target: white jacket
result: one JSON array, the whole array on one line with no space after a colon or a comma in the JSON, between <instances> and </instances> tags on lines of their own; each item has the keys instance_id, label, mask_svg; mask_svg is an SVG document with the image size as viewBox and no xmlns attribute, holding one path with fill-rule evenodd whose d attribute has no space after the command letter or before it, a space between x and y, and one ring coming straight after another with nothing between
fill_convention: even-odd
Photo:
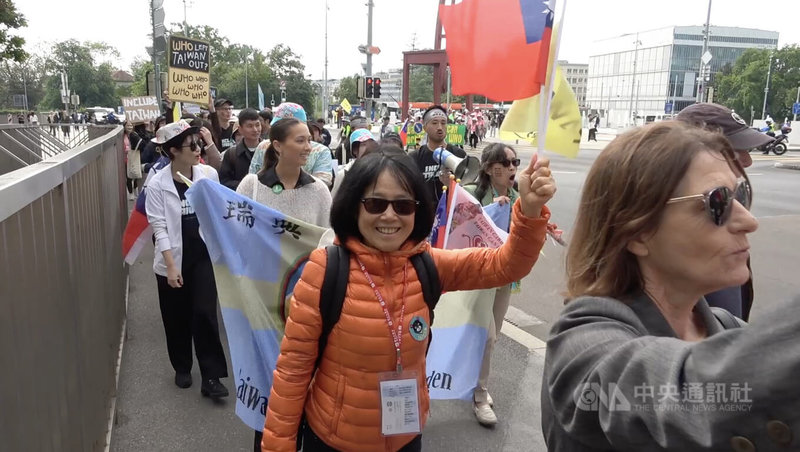
<instances>
[{"instance_id":1,"label":"white jacket","mask_svg":"<svg viewBox=\"0 0 800 452\"><path fill-rule=\"evenodd\" d=\"M166 250L171 250L174 262L178 269L182 269L182 236L181 213L181 201L174 184L171 172L171 163L152 176L146 188L146 211L149 222L153 229L155 237L155 255L153 269L156 274L167 277L167 268L162 253ZM218 173L213 167L201 164L192 166L192 181L194 182L207 177L219 183Z\"/></svg>"}]
</instances>

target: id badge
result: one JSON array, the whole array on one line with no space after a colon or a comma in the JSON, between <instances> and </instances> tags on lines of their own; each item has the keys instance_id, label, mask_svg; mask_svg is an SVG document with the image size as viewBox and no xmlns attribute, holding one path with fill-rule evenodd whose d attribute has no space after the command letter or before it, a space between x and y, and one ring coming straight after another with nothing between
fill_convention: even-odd
<instances>
[{"instance_id":1,"label":"id badge","mask_svg":"<svg viewBox=\"0 0 800 452\"><path fill-rule=\"evenodd\" d=\"M420 433L420 413L418 391L417 371L404 371L399 373L395 372L384 373L379 376L379 382L381 409L381 415L382 435L387 436Z\"/></svg>"}]
</instances>

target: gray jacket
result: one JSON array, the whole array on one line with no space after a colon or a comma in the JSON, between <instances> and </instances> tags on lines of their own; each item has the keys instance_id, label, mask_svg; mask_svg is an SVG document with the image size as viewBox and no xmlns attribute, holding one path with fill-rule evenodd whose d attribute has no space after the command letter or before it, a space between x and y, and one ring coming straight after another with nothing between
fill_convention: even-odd
<instances>
[{"instance_id":1,"label":"gray jacket","mask_svg":"<svg viewBox=\"0 0 800 452\"><path fill-rule=\"evenodd\" d=\"M688 342L679 339L655 305L646 295L641 294L623 302L611 298L583 297L571 301L553 327L548 343L542 391L542 416L543 430L549 451L738 451L800 450L800 298L758 319L753 325L725 331L702 298L696 307L706 324L709 337L699 342Z\"/></svg>"}]
</instances>

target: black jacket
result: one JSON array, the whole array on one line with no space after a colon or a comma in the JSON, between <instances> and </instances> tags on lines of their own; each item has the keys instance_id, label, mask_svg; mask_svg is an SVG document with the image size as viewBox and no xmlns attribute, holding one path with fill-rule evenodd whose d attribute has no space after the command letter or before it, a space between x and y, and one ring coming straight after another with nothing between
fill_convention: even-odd
<instances>
[{"instance_id":1,"label":"black jacket","mask_svg":"<svg viewBox=\"0 0 800 452\"><path fill-rule=\"evenodd\" d=\"M245 144L243 138L235 147L228 150L223 157L222 163L219 172L220 183L235 191L240 182L249 172L250 165L253 155Z\"/></svg>"}]
</instances>

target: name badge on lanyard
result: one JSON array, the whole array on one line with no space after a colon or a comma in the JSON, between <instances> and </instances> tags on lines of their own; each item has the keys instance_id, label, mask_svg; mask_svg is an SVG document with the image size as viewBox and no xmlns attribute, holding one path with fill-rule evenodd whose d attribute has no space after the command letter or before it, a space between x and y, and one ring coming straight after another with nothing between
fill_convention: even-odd
<instances>
[{"instance_id":1,"label":"name badge on lanyard","mask_svg":"<svg viewBox=\"0 0 800 452\"><path fill-rule=\"evenodd\" d=\"M372 278L361 260L355 257L368 282L375 293L377 299L383 310L396 353L396 371L379 374L379 388L381 408L381 423L382 435L387 436L420 433L420 415L418 391L418 376L416 371L404 371L402 367L402 329L405 310L405 291L407 284L407 262L403 267L403 294L401 300L401 310L398 322L392 320L387 304Z\"/></svg>"},{"instance_id":2,"label":"name badge on lanyard","mask_svg":"<svg viewBox=\"0 0 800 452\"><path fill-rule=\"evenodd\" d=\"M417 376L416 371L405 371L401 372L390 372L379 375L381 410L381 417L382 435L387 436L420 433L420 416Z\"/></svg>"}]
</instances>

